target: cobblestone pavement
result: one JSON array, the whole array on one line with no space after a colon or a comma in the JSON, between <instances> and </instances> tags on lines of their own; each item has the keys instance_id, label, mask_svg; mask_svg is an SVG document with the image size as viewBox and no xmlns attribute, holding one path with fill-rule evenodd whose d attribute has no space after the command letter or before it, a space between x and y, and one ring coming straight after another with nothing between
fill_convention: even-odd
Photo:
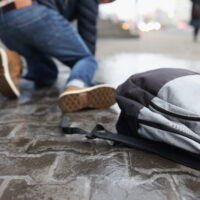
<instances>
[{"instance_id":1,"label":"cobblestone pavement","mask_svg":"<svg viewBox=\"0 0 200 200\"><path fill-rule=\"evenodd\" d=\"M169 161L156 155L120 146L111 146L107 141L97 140L91 141L80 135L67 136L63 135L60 126L62 115L56 103L58 95L63 88L64 79L64 75L68 73L67 69L61 68L62 72L56 85L51 88L47 88L38 90L34 89L33 84L24 80L20 80L20 86L22 94L19 100L8 100L0 95L0 199L5 200L119 200L195 200L200 199L200 172ZM136 72L145 70L156 67L156 63L161 67L165 67L167 62L171 67L178 67L179 64L183 67L194 66L193 70L198 70L199 62L197 61L179 60L161 55L149 54L128 54L111 56L104 60L100 59L100 69L95 79L110 83L115 86L124 80L130 75ZM117 105L108 109L98 110L90 110L69 114L72 126L78 126L90 131L96 123L102 123L107 129L115 131L115 125L119 112ZM154 67L145 67L147 63ZM123 72L120 70L123 65Z\"/></svg>"}]
</instances>

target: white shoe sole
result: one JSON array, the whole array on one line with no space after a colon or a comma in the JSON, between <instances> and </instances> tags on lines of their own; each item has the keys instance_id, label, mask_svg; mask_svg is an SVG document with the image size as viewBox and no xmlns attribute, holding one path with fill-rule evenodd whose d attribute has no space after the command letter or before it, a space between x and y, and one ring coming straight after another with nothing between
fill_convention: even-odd
<instances>
[{"instance_id":1,"label":"white shoe sole","mask_svg":"<svg viewBox=\"0 0 200 200\"><path fill-rule=\"evenodd\" d=\"M9 91L13 93L7 96L14 96L19 97L20 95L20 93L18 89L15 85L10 75L8 64L8 60L7 55L4 49L0 48L0 54L2 62L2 66L0 67L3 67L4 72L4 76L5 80L1 80L4 81L5 85L7 82L7 86L8 84L7 89L8 87L9 85L9 87L11 91ZM0 86L0 87L4 87L4 85Z\"/></svg>"}]
</instances>

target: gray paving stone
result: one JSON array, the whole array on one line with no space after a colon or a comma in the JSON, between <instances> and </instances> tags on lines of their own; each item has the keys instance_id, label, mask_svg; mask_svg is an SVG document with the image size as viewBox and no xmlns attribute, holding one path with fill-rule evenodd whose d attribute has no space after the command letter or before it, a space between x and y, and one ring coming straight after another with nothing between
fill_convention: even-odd
<instances>
[{"instance_id":1,"label":"gray paving stone","mask_svg":"<svg viewBox=\"0 0 200 200\"><path fill-rule=\"evenodd\" d=\"M151 169L158 168L156 169L163 170L181 168L182 166L178 164L163 158L154 154L141 151L137 150L134 150L129 152L130 160L131 165L132 169L139 169L141 168L146 170Z\"/></svg>"},{"instance_id":2,"label":"gray paving stone","mask_svg":"<svg viewBox=\"0 0 200 200\"><path fill-rule=\"evenodd\" d=\"M1 154L0 155L0 178L6 176L6 177L19 176L25 176L29 177L34 180L34 181L39 182L45 181L45 178L47 178L50 168L54 161L57 155L53 154L45 155L34 157L26 155L20 157L14 156L14 157Z\"/></svg>"},{"instance_id":3,"label":"gray paving stone","mask_svg":"<svg viewBox=\"0 0 200 200\"><path fill-rule=\"evenodd\" d=\"M187 175L183 176L176 176L175 175L174 180L177 190L178 195L179 193L179 197L183 197L187 200L189 200L200 199L200 189L199 191L200 185L200 176L195 177L191 177Z\"/></svg>"},{"instance_id":4,"label":"gray paving stone","mask_svg":"<svg viewBox=\"0 0 200 200\"><path fill-rule=\"evenodd\" d=\"M10 125L6 126L0 126L0 138L3 139L5 138L5 140L10 133L14 127L12 126L8 126Z\"/></svg>"},{"instance_id":5,"label":"gray paving stone","mask_svg":"<svg viewBox=\"0 0 200 200\"><path fill-rule=\"evenodd\" d=\"M105 177L103 178L93 178L93 185L91 195L91 200L101 200L114 199L123 200L139 200L143 199L162 200L174 200L178 199L178 198L175 191L173 191L172 187L168 178L169 177L158 177L142 181L132 178L121 178L120 180L116 179L112 179Z\"/></svg>"},{"instance_id":6,"label":"gray paving stone","mask_svg":"<svg viewBox=\"0 0 200 200\"><path fill-rule=\"evenodd\" d=\"M64 180L71 176L74 177L85 176L89 177L94 176L112 177L116 179L120 179L123 177L127 177L128 175L128 168L126 160L126 154L124 153L116 153L108 154L107 156L93 155L85 155L70 153L68 153L63 156L60 156L58 160L58 164L56 167L53 177L56 179L60 180Z\"/></svg>"},{"instance_id":7,"label":"gray paving stone","mask_svg":"<svg viewBox=\"0 0 200 200\"><path fill-rule=\"evenodd\" d=\"M47 185L35 184L29 184L24 180L11 180L4 191L1 200L89 200L90 185L90 181L85 178L78 178L76 179L69 182L70 183L56 185L52 184Z\"/></svg>"}]
</instances>

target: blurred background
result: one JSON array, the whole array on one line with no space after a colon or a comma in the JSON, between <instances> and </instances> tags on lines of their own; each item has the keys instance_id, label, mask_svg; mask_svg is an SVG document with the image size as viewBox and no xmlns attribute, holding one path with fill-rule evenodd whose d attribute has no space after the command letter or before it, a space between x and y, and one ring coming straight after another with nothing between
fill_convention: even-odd
<instances>
[{"instance_id":1,"label":"blurred background","mask_svg":"<svg viewBox=\"0 0 200 200\"><path fill-rule=\"evenodd\" d=\"M100 65L100 73L97 74L97 79L103 80L107 82L113 83L117 86L132 74L152 69L166 67L183 68L187 68L195 71L200 72L200 58L199 54L200 50L200 45L198 38L194 41L193 31L193 27L189 25L191 20L192 0L170 0L166 1L156 0L116 0L115 2L108 4L100 5L99 24L99 28L98 30L99 36L96 55ZM112 76L107 77L106 75L109 70L112 72Z\"/></svg>"},{"instance_id":2,"label":"blurred background","mask_svg":"<svg viewBox=\"0 0 200 200\"><path fill-rule=\"evenodd\" d=\"M189 28L188 23L190 18L191 6L191 0L170 0L166 1L156 0L118 0L110 4L105 4L100 6L100 25L110 23L111 26L115 24L120 26L122 30L128 30L131 34L135 35L137 31L143 32L156 31L164 29L176 28L180 30L188 30ZM104 31L100 30L100 32L102 35Z\"/></svg>"}]
</instances>

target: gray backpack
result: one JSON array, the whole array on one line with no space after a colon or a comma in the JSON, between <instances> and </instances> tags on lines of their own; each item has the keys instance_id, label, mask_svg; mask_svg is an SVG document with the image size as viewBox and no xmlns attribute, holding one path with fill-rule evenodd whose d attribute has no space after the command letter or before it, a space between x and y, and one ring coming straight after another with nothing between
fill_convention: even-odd
<instances>
[{"instance_id":1,"label":"gray backpack","mask_svg":"<svg viewBox=\"0 0 200 200\"><path fill-rule=\"evenodd\" d=\"M121 109L121 113L116 126L118 134L114 134L106 130L101 125L97 125L92 132L89 133L81 129L66 127L66 122L62 129L67 133L81 133L86 134L88 138L99 138L108 139L117 142L123 143L132 147L155 153L174 161L196 169L200 170L200 74L183 69L160 69L138 74L132 76L124 83L117 88L116 93L116 99L118 104Z\"/></svg>"}]
</instances>

